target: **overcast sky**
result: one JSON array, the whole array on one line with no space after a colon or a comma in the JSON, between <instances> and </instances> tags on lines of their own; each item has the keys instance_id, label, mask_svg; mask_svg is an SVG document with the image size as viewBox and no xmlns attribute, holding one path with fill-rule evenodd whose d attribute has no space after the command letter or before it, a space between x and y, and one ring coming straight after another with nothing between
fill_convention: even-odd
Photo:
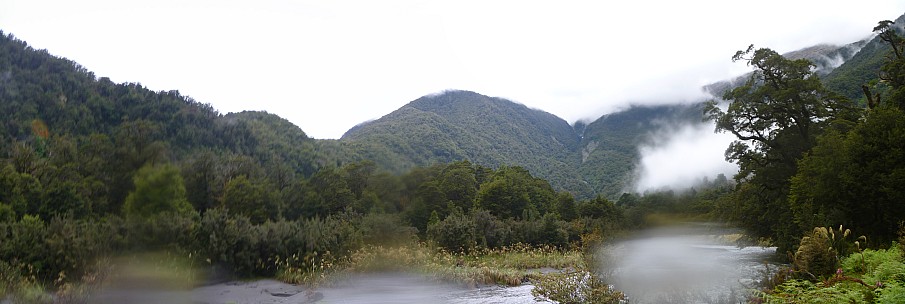
<instances>
[{"instance_id":1,"label":"overcast sky","mask_svg":"<svg viewBox=\"0 0 905 304\"><path fill-rule=\"evenodd\" d=\"M558 115L570 122L594 118L630 103L662 103L700 99L699 86L748 71L744 65L730 63L731 54L752 44L785 52L823 42L841 44L865 38L878 20L895 18L905 12L905 1L711 1L221 1L156 0L152 1L76 1L0 0L0 29L51 53L76 61L100 77L109 77L116 82L139 82L153 90L178 90L225 113L246 110L265 110L288 119L314 138L337 138L357 123L380 117L421 96L449 89L461 89L506 98Z\"/></svg>"}]
</instances>

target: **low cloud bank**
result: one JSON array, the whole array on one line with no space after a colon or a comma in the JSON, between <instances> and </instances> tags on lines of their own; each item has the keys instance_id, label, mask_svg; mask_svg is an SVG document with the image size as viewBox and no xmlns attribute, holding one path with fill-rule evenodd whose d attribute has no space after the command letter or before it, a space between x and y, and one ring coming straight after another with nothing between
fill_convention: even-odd
<instances>
[{"instance_id":1,"label":"low cloud bank","mask_svg":"<svg viewBox=\"0 0 905 304\"><path fill-rule=\"evenodd\" d=\"M731 134L719 133L714 133L714 125L710 123L702 123L679 126L666 126L652 136L651 144L639 147L641 158L636 171L638 178L634 190L641 192L652 190L669 189L679 190L688 188L697 184L705 178L712 179L721 173L730 177L738 171L737 165L725 161L724 151L735 138Z\"/></svg>"}]
</instances>

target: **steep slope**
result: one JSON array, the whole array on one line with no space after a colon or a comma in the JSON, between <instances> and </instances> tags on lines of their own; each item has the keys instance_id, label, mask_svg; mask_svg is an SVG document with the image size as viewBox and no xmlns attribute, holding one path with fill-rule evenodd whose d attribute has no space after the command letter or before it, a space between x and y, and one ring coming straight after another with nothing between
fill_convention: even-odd
<instances>
[{"instance_id":1,"label":"steep slope","mask_svg":"<svg viewBox=\"0 0 905 304\"><path fill-rule=\"evenodd\" d=\"M814 70L821 78L832 74L835 70L854 58L866 47L871 44L871 39L864 39L862 40L841 46L828 44L821 44L785 53L783 56L790 59L806 59L810 61L814 64ZM717 97L721 97L723 93L748 79L752 75L749 73L732 79L721 81L704 86L703 90Z\"/></svg>"},{"instance_id":2,"label":"steep slope","mask_svg":"<svg viewBox=\"0 0 905 304\"><path fill-rule=\"evenodd\" d=\"M628 190L633 180L632 171L639 160L638 147L649 142L654 133L667 126L700 123L702 119L702 105L636 106L626 110L606 115L588 124L579 123L571 127L558 117L503 99L489 97L466 91L452 91L441 94L423 97L377 120L360 125L347 132L340 141L357 156L375 161L381 167L400 172L414 167L466 159L485 166L519 165L548 180L557 188L570 191L578 197L585 198L601 195L613 198Z\"/></svg>"},{"instance_id":3,"label":"steep slope","mask_svg":"<svg viewBox=\"0 0 905 304\"><path fill-rule=\"evenodd\" d=\"M466 159L485 166L520 165L541 177L551 180L556 187L584 195L589 195L589 189L580 182L580 178L574 169L577 162L575 154L580 139L568 123L554 115L503 99L490 97L467 91L450 91L439 94L424 96L377 120L365 123L350 130L340 140L345 146L353 150L350 154L375 161L382 167L399 173L414 167Z\"/></svg>"},{"instance_id":4,"label":"steep slope","mask_svg":"<svg viewBox=\"0 0 905 304\"><path fill-rule=\"evenodd\" d=\"M229 174L253 175L278 185L286 185L298 175L310 175L316 168L330 163L331 155L318 151L320 144L288 121L271 114L250 112L222 115L208 105L196 101L175 91L152 91L136 83L115 84L107 78L99 78L77 63L51 55L45 50L36 50L12 36L0 33L0 118L0 154L21 165L18 169L37 175L43 170L57 170L46 160L66 155L84 164L71 174L96 177L105 187L90 194L90 201L104 201L115 210L132 186L132 174L148 162L170 162L183 165L186 174L197 173L209 178L213 174L227 178ZM92 156L103 161L95 167L88 166ZM220 167L202 165L216 162ZM71 187L84 188L81 184Z\"/></svg>"},{"instance_id":5,"label":"steep slope","mask_svg":"<svg viewBox=\"0 0 905 304\"><path fill-rule=\"evenodd\" d=\"M842 94L851 99L856 100L864 99L864 97L861 85L867 84L878 79L881 66L891 52L891 48L878 37L873 37L858 53L823 78L824 82L828 88ZM901 34L905 33L905 14L895 20L894 28Z\"/></svg>"}]
</instances>

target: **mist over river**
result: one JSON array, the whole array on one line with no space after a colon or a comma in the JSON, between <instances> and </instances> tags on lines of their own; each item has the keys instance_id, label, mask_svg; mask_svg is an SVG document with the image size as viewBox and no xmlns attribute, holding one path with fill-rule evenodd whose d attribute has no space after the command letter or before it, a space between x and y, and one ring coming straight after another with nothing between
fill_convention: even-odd
<instances>
[{"instance_id":1,"label":"mist over river","mask_svg":"<svg viewBox=\"0 0 905 304\"><path fill-rule=\"evenodd\" d=\"M763 278L776 270L780 265L772 261L776 247L739 247L729 243L722 236L736 232L714 224L700 223L681 226L658 228L644 231L631 238L604 247L599 254L602 264L601 274L606 282L628 295L630 303L743 303L750 289L756 287Z\"/></svg>"}]
</instances>

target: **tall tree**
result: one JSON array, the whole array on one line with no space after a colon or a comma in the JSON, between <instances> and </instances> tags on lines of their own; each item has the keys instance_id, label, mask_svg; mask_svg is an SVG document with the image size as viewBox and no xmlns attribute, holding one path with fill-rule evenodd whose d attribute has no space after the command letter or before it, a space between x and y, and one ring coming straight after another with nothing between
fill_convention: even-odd
<instances>
[{"instance_id":1,"label":"tall tree","mask_svg":"<svg viewBox=\"0 0 905 304\"><path fill-rule=\"evenodd\" d=\"M723 99L728 102L724 111L718 101L711 101L705 110L709 118L715 121L717 132L730 132L738 138L726 150L726 158L741 168L735 180L747 182L734 196L734 203L738 205L733 218L752 233L764 237L772 237L784 250L794 245L800 232L792 223L792 216L787 201L789 180L797 170L797 163L815 143L817 138L828 124L841 120L854 120L855 110L847 99L824 88L817 75L812 69L814 65L805 59L791 60L768 48L754 49L753 45L733 56L732 61L744 61L755 70L744 84L725 93Z\"/></svg>"},{"instance_id":2,"label":"tall tree","mask_svg":"<svg viewBox=\"0 0 905 304\"><path fill-rule=\"evenodd\" d=\"M223 192L223 205L232 213L247 216L252 223L259 224L264 222L269 219L274 220L278 217L280 213L277 193L271 191L272 187L268 187L260 182L254 182L250 180L243 174L228 181L225 186Z\"/></svg>"},{"instance_id":3,"label":"tall tree","mask_svg":"<svg viewBox=\"0 0 905 304\"><path fill-rule=\"evenodd\" d=\"M135 190L129 193L125 201L123 210L127 218L146 218L163 213L170 212L184 214L192 211L192 207L186 198L186 193L182 178L178 169L172 165L156 165L148 164L139 169L133 179Z\"/></svg>"},{"instance_id":4,"label":"tall tree","mask_svg":"<svg viewBox=\"0 0 905 304\"><path fill-rule=\"evenodd\" d=\"M795 210L795 219L802 228L842 224L868 236L873 245L885 245L896 238L896 233L905 217L905 208L901 205L905 198L905 125L905 39L901 38L892 27L893 22L882 21L874 29L882 40L890 45L890 54L880 71L881 87L886 87L874 95L867 86L863 86L870 108L863 119L849 132L829 132L820 138L819 143L808 156L801 161L798 173L792 180L790 200Z\"/></svg>"}]
</instances>

